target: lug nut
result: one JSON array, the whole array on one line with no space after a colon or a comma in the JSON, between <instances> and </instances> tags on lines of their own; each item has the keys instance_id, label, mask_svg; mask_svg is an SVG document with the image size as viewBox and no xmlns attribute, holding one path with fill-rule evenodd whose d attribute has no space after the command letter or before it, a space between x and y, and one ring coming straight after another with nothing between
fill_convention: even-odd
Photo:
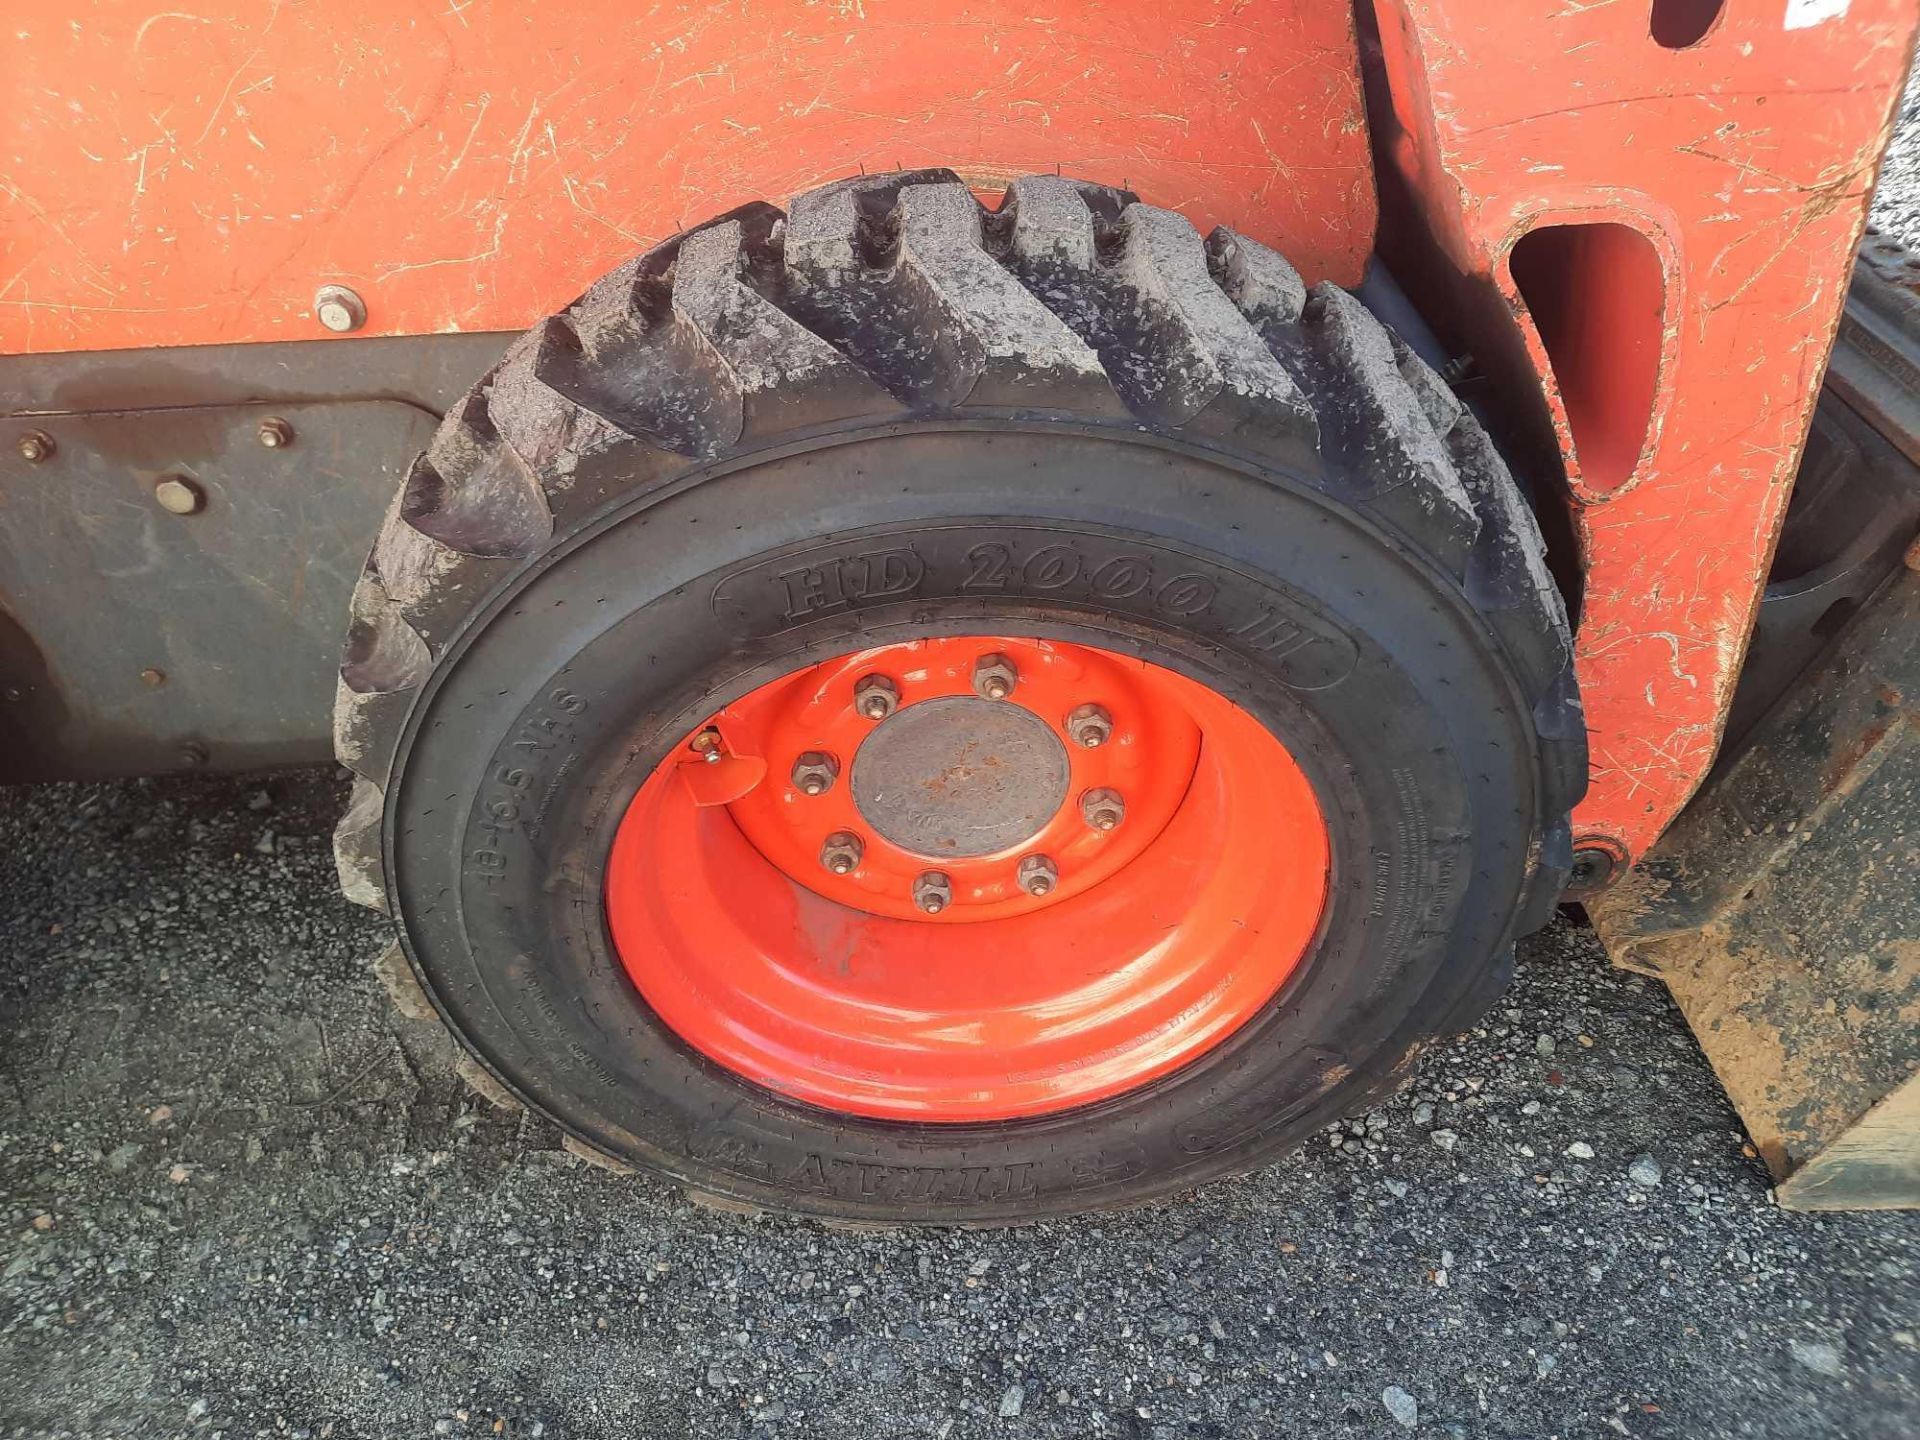
<instances>
[{"instance_id":1,"label":"lug nut","mask_svg":"<svg viewBox=\"0 0 1920 1440\"><path fill-rule=\"evenodd\" d=\"M993 653L980 657L975 663L972 679L972 687L979 696L990 701L1003 701L1011 695L1018 681L1018 672L1012 662L1003 654Z\"/></svg>"},{"instance_id":2,"label":"lug nut","mask_svg":"<svg viewBox=\"0 0 1920 1440\"><path fill-rule=\"evenodd\" d=\"M876 721L883 720L893 713L899 702L898 687L892 680L882 675L870 675L861 679L854 688L854 701L857 711L866 718Z\"/></svg>"},{"instance_id":3,"label":"lug nut","mask_svg":"<svg viewBox=\"0 0 1920 1440\"><path fill-rule=\"evenodd\" d=\"M938 914L948 907L952 900L951 879L943 872L929 871L917 876L913 888L913 900L917 907L929 915Z\"/></svg>"},{"instance_id":4,"label":"lug nut","mask_svg":"<svg viewBox=\"0 0 1920 1440\"><path fill-rule=\"evenodd\" d=\"M707 763L716 763L723 758L723 741L719 731L714 726L708 726L696 733L689 742L690 748L702 756Z\"/></svg>"},{"instance_id":5,"label":"lug nut","mask_svg":"<svg viewBox=\"0 0 1920 1440\"><path fill-rule=\"evenodd\" d=\"M839 770L837 758L822 752L805 752L797 759L792 770L792 782L804 795L817 796L824 794L832 787Z\"/></svg>"},{"instance_id":6,"label":"lug nut","mask_svg":"<svg viewBox=\"0 0 1920 1440\"><path fill-rule=\"evenodd\" d=\"M266 449L283 449L293 444L294 434L292 426L284 419L279 417L269 417L261 422L257 430L257 440Z\"/></svg>"},{"instance_id":7,"label":"lug nut","mask_svg":"<svg viewBox=\"0 0 1920 1440\"><path fill-rule=\"evenodd\" d=\"M821 863L830 873L843 876L851 873L859 864L865 848L860 837L849 832L837 832L826 838L821 853Z\"/></svg>"},{"instance_id":8,"label":"lug nut","mask_svg":"<svg viewBox=\"0 0 1920 1440\"><path fill-rule=\"evenodd\" d=\"M1110 738L1113 728L1111 716L1105 708L1097 704L1090 703L1079 706L1068 715L1066 725L1067 733L1073 743L1084 748L1095 748L1105 743Z\"/></svg>"},{"instance_id":9,"label":"lug nut","mask_svg":"<svg viewBox=\"0 0 1920 1440\"><path fill-rule=\"evenodd\" d=\"M205 502L204 493L195 482L183 476L171 475L162 478L153 486L153 497L163 510L178 516L190 516L202 509Z\"/></svg>"},{"instance_id":10,"label":"lug nut","mask_svg":"<svg viewBox=\"0 0 1920 1440\"><path fill-rule=\"evenodd\" d=\"M1050 893L1056 887L1058 880L1057 867L1051 859L1045 856L1036 855L1027 857L1020 862L1017 871L1017 880L1023 890L1034 897L1042 897Z\"/></svg>"},{"instance_id":11,"label":"lug nut","mask_svg":"<svg viewBox=\"0 0 1920 1440\"><path fill-rule=\"evenodd\" d=\"M54 454L56 446L52 437L42 430L28 430L19 435L16 448L22 459L31 464L42 463Z\"/></svg>"},{"instance_id":12,"label":"lug nut","mask_svg":"<svg viewBox=\"0 0 1920 1440\"><path fill-rule=\"evenodd\" d=\"M1083 797L1081 808L1086 823L1094 829L1105 832L1115 830L1124 819L1125 803L1119 792L1105 787L1088 791Z\"/></svg>"}]
</instances>

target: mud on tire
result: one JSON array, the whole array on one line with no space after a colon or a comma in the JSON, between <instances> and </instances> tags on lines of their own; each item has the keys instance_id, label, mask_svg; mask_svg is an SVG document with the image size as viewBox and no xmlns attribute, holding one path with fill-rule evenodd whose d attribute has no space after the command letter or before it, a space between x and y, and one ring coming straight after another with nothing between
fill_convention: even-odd
<instances>
[{"instance_id":1,"label":"mud on tire","mask_svg":"<svg viewBox=\"0 0 1920 1440\"><path fill-rule=\"evenodd\" d=\"M490 1075L588 1145L735 1201L853 1218L997 1221L1141 1201L1262 1160L1389 1086L1430 1039L1471 1023L1504 983L1512 939L1549 916L1571 863L1568 812L1584 788L1586 757L1566 620L1532 515L1486 435L1437 376L1345 290L1306 286L1278 254L1224 229L1209 234L1124 192L1048 176L1019 180L991 213L948 171L866 177L730 213L635 258L522 339L452 412L396 497L357 590L336 708L336 749L358 778L336 845L346 894L392 914L425 993ZM678 730L745 676L891 633L963 633L984 623L1089 639L1204 678L1288 738L1321 785L1336 845L1330 907L1314 958L1243 1035L1176 1075L1070 1116L992 1126L915 1126L832 1115L782 1100L693 1056L654 1020L608 957L599 899L609 819ZM1218 602L1194 611L1101 591L1087 578L1122 553L1204 581ZM1018 557L1053 543L1074 552L1076 585L969 590L969 554L988 543ZM922 569L911 595L845 580L849 560L905 546ZM810 567L837 579L833 606L793 614L779 577ZM505 839L486 781L505 767L518 775Z\"/></svg>"}]
</instances>

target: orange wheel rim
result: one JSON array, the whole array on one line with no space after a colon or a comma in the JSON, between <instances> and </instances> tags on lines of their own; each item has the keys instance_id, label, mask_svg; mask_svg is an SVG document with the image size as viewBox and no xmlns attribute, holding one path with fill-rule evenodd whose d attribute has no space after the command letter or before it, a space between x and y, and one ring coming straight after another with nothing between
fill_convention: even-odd
<instances>
[{"instance_id":1,"label":"orange wheel rim","mask_svg":"<svg viewBox=\"0 0 1920 1440\"><path fill-rule=\"evenodd\" d=\"M696 726L643 783L616 831L605 888L609 925L619 959L645 1002L694 1050L768 1090L835 1111L900 1121L979 1122L1048 1114L1116 1095L1176 1070L1222 1043L1269 1003L1309 951L1327 898L1328 830L1307 778L1279 739L1223 696L1167 669L1091 646L1013 637L957 637L882 646L823 662L759 687Z\"/></svg>"}]
</instances>

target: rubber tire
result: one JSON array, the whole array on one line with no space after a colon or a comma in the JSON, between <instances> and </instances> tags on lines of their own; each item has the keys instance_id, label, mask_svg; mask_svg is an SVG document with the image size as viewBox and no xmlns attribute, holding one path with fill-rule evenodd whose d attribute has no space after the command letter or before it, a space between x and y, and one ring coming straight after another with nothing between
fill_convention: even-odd
<instances>
[{"instance_id":1,"label":"rubber tire","mask_svg":"<svg viewBox=\"0 0 1920 1440\"><path fill-rule=\"evenodd\" d=\"M362 777L336 842L346 892L394 913L405 952L434 1006L491 1077L590 1147L737 1203L858 1220L996 1223L1142 1202L1263 1161L1395 1085L1424 1045L1477 1019L1509 977L1512 936L1547 918L1571 866L1568 811L1584 788L1586 757L1564 613L1531 515L1483 432L1434 375L1345 291L1305 288L1277 254L1110 190L1047 176L1018 182L991 214L947 171L847 181L797 198L789 214L748 206L639 257L523 340L452 414L401 490L358 590L336 714L339 755ZM706 713L776 674L865 644L956 632L1055 635L1142 656L1218 688L1281 736L1311 778L1332 832L1331 898L1313 952L1269 1007L1222 1045L1162 1081L1062 1115L990 1125L912 1125L836 1115L777 1097L692 1052L646 1008L611 950L600 902L611 832L646 774Z\"/></svg>"}]
</instances>

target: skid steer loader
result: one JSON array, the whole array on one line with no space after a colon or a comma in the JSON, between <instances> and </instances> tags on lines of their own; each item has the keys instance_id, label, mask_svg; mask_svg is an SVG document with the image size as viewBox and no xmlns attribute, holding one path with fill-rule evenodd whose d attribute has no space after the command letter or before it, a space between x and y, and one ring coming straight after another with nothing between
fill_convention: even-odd
<instances>
[{"instance_id":1,"label":"skid steer loader","mask_svg":"<svg viewBox=\"0 0 1920 1440\"><path fill-rule=\"evenodd\" d=\"M23 0L9 13L0 156L0 761L12 781L339 761L356 777L336 843L345 894L393 917L389 983L457 1036L477 1086L545 1113L586 1153L655 1170L721 1202L857 1220L995 1223L1143 1202L1261 1162L1402 1081L1425 1047L1475 1022L1510 976L1513 940L1581 902L1619 961L1667 979L1793 1204L1910 1204L1919 1198L1913 700L1919 341L1912 265L1877 239L1848 283L1920 19L1910 0L1182 0L934 0L294 6L233 0L183 11Z\"/></svg>"}]
</instances>

